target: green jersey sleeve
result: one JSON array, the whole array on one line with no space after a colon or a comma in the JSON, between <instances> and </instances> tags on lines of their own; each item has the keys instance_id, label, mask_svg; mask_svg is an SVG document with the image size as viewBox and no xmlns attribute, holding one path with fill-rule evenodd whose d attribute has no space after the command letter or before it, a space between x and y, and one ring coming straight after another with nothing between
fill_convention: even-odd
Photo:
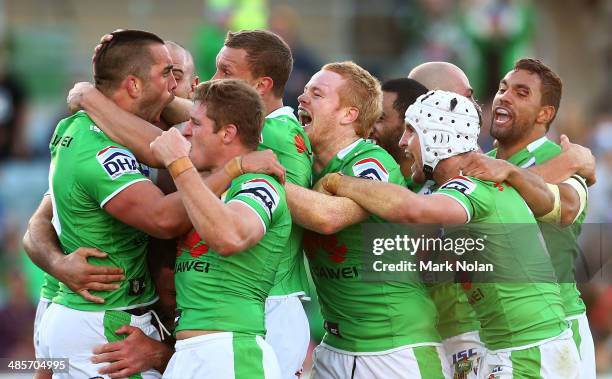
<instances>
[{"instance_id":1,"label":"green jersey sleeve","mask_svg":"<svg viewBox=\"0 0 612 379\"><path fill-rule=\"evenodd\" d=\"M486 217L490 211L490 199L489 192L486 187L488 187L487 183L481 181L474 178L463 176L456 176L442 185L435 193L451 197L462 205L466 212L468 217L467 223Z\"/></svg>"},{"instance_id":2,"label":"green jersey sleeve","mask_svg":"<svg viewBox=\"0 0 612 379\"><path fill-rule=\"evenodd\" d=\"M248 179L240 182L240 183L231 187L225 199L226 203L235 202L240 202L246 205L250 208L259 216L265 231L269 228L275 217L275 213L281 200L281 195L282 189L278 188L278 184L271 177L263 175L256 176L250 175Z\"/></svg>"},{"instance_id":3,"label":"green jersey sleeve","mask_svg":"<svg viewBox=\"0 0 612 379\"><path fill-rule=\"evenodd\" d=\"M128 150L117 145L109 145L94 153L93 151L89 153L90 157L82 157L83 161L80 168L76 173L78 176L77 181L93 199L100 204L101 209L111 199L117 194L130 185L139 181L148 180L139 170L140 166L134 155Z\"/></svg>"}]
</instances>

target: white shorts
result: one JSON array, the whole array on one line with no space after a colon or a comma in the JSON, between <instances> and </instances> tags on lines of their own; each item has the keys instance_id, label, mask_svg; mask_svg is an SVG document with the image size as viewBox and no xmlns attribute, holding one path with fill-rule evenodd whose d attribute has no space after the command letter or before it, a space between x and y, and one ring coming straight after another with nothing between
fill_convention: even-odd
<instances>
[{"instance_id":1,"label":"white shorts","mask_svg":"<svg viewBox=\"0 0 612 379\"><path fill-rule=\"evenodd\" d=\"M478 331L474 331L447 338L442 341L444 349L446 353L446 357L451 368L454 378L461 379L476 379L480 362L486 351L485 345L481 342Z\"/></svg>"},{"instance_id":2,"label":"white shorts","mask_svg":"<svg viewBox=\"0 0 612 379\"><path fill-rule=\"evenodd\" d=\"M281 373L281 378L286 379L294 379L301 374L303 363L306 357L310 340L310 333L308 320L299 296L286 296L288 297L270 298L266 299L265 308L265 319L266 333L265 340L273 349L276 354Z\"/></svg>"},{"instance_id":3,"label":"white shorts","mask_svg":"<svg viewBox=\"0 0 612 379\"><path fill-rule=\"evenodd\" d=\"M415 379L452 379L451 371L445 356L443 346L426 346L408 347L385 354L375 355L354 355L333 350L324 345L318 345L313 352L313 367L311 379L402 379L406 378Z\"/></svg>"},{"instance_id":4,"label":"white shorts","mask_svg":"<svg viewBox=\"0 0 612 379\"><path fill-rule=\"evenodd\" d=\"M39 326L44 314L51 303L51 300L41 297L40 298L36 310L35 318L34 322L33 331L33 338L35 354L35 358L42 358L42 357L39 351L39 337L38 333L39 329Z\"/></svg>"},{"instance_id":5,"label":"white shorts","mask_svg":"<svg viewBox=\"0 0 612 379\"><path fill-rule=\"evenodd\" d=\"M571 331L569 330L559 336L538 345L529 347L494 351L487 351L481 363L479 370L479 377L484 379L493 378L497 379L526 378L557 379L578 379L582 378L580 371L580 360L577 348L571 336Z\"/></svg>"},{"instance_id":6,"label":"white shorts","mask_svg":"<svg viewBox=\"0 0 612 379\"><path fill-rule=\"evenodd\" d=\"M581 314L581 315L568 318L567 320L572 323L573 338L579 351L580 356L581 378L584 379L596 379L596 367L594 345L593 339L586 314Z\"/></svg>"},{"instance_id":7,"label":"white shorts","mask_svg":"<svg viewBox=\"0 0 612 379\"><path fill-rule=\"evenodd\" d=\"M39 326L40 348L42 358L69 358L69 371L65 373L54 373L53 379L84 378L109 378L105 375L100 375L98 371L110 363L95 364L91 362L93 350L96 346L125 339L126 335L118 335L114 333L120 326L128 324L139 328L149 337L160 340L159 332L151 323L151 313L140 316L134 316L122 311L100 311L94 312L76 310L58 304L52 303L44 314ZM160 373L154 370L149 370L140 374L145 379L161 378Z\"/></svg>"},{"instance_id":8,"label":"white shorts","mask_svg":"<svg viewBox=\"0 0 612 379\"><path fill-rule=\"evenodd\" d=\"M228 332L219 332L176 341L175 351L163 375L163 379L239 379L243 378L256 379L280 379L280 372L274 351L260 336Z\"/></svg>"}]
</instances>

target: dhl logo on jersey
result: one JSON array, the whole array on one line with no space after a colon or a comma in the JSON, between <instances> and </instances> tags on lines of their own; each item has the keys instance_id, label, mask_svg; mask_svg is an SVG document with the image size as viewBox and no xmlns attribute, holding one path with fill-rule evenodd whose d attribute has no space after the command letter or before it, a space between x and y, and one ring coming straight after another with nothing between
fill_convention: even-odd
<instances>
[{"instance_id":1,"label":"dhl logo on jersey","mask_svg":"<svg viewBox=\"0 0 612 379\"><path fill-rule=\"evenodd\" d=\"M139 173L139 164L134 156L130 151L114 146L109 146L104 149L99 151L96 155L97 160L112 180L114 180L125 174L135 174Z\"/></svg>"}]
</instances>

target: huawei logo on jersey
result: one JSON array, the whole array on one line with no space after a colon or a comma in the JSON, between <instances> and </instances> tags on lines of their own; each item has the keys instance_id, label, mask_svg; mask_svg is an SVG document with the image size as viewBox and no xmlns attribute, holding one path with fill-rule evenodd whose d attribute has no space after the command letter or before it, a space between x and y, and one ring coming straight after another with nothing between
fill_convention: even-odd
<instances>
[{"instance_id":1,"label":"huawei logo on jersey","mask_svg":"<svg viewBox=\"0 0 612 379\"><path fill-rule=\"evenodd\" d=\"M346 257L347 249L346 244L339 244L336 235L323 235L310 231L305 231L303 239L304 249L308 258L311 259L315 258L318 249L322 249L327 252L329 260L335 263L343 263Z\"/></svg>"},{"instance_id":2,"label":"huawei logo on jersey","mask_svg":"<svg viewBox=\"0 0 612 379\"><path fill-rule=\"evenodd\" d=\"M177 256L181 255L182 251L187 250L192 257L197 258L209 251L209 247L203 242L198 232L194 230L184 236L181 240L179 244L179 248L177 252Z\"/></svg>"},{"instance_id":3,"label":"huawei logo on jersey","mask_svg":"<svg viewBox=\"0 0 612 379\"><path fill-rule=\"evenodd\" d=\"M295 136L295 145L298 153L302 153L307 152L307 150L305 142L301 135L300 136L299 134Z\"/></svg>"}]
</instances>

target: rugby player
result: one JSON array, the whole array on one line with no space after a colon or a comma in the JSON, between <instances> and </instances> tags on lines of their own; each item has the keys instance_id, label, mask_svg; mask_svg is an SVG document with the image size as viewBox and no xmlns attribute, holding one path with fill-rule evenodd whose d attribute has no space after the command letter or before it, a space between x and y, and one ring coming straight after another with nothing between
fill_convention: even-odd
<instances>
[{"instance_id":1,"label":"rugby player","mask_svg":"<svg viewBox=\"0 0 612 379\"><path fill-rule=\"evenodd\" d=\"M286 187L288 202L294 221L313 231L305 233L304 245L322 311L326 333L321 344L313 352L313 378L392 378L399 377L448 378L450 374L435 326L436 310L421 282L399 283L389 281L367 282L362 279L361 262L363 252L361 227L363 223L382 223L381 219L371 215L351 200L324 194L288 183ZM368 136L382 109L382 95L379 82L365 70L352 62L329 63L311 78L300 97L298 115L312 143L315 156L314 177L318 179L330 172L342 171L345 175L404 185L403 177L399 166L384 149L364 139Z\"/></svg>"},{"instance_id":2,"label":"rugby player","mask_svg":"<svg viewBox=\"0 0 612 379\"><path fill-rule=\"evenodd\" d=\"M581 176L573 176L562 181L557 177L558 173L543 169L538 170L538 166L561 154L562 148L546 137L547 133L558 112L562 93L562 83L560 78L547 66L537 59L521 59L515 63L514 67L500 82L499 88L492 105L493 116L490 133L498 142L497 148L487 154L493 157L503 159L519 167L526 168L533 168L545 181L558 184L551 187L558 198L559 209L546 219L549 223L567 226L567 228L557 227L541 223L543 234L559 281L566 319L572 323L573 338L580 352L582 379L595 379L595 366L594 345L587 318L585 305L576 286L574 265L580 251L577 241L583 220L586 216L587 187ZM568 141L565 137L563 144L567 145ZM582 175L590 176L588 171ZM585 152L588 158L589 152Z\"/></svg>"},{"instance_id":3,"label":"rugby player","mask_svg":"<svg viewBox=\"0 0 612 379\"><path fill-rule=\"evenodd\" d=\"M420 97L406 112L406 127L413 132L404 134L400 144L415 158L414 172L421 169L440 186L433 194L427 196L417 195L402 187L396 185L360 180L336 173L324 178L323 188L336 195L349 197L368 210L395 222L412 223L438 223L448 225L468 224L487 228L489 233L484 254L478 254L478 259L492 264L495 269L494 280L478 281L483 276L476 276L473 282L464 283L463 287L481 325L480 336L488 349L478 368L478 377L487 378L493 376L504 378L518 377L579 378L579 355L566 322L559 289L549 257L540 240L534 215L543 215L553 209L554 198L543 181L533 174L511 167L497 174L495 183L461 175L461 169L470 155L465 153L477 154L477 139L480 129L478 112L472 101L456 94L443 91L434 91ZM533 226L518 237L509 232L517 224ZM462 227L451 229L450 233L462 231ZM503 184L506 180L511 181L514 187ZM562 366L558 361L560 355L564 357Z\"/></svg>"},{"instance_id":4,"label":"rugby player","mask_svg":"<svg viewBox=\"0 0 612 379\"><path fill-rule=\"evenodd\" d=\"M169 51L172 60L173 66L172 72L175 78L177 85L174 91L175 96L185 99L193 99L196 87L199 83L199 76L196 74L194 60L191 52L179 44L173 41L166 40L165 43Z\"/></svg>"},{"instance_id":5,"label":"rugby player","mask_svg":"<svg viewBox=\"0 0 612 379\"><path fill-rule=\"evenodd\" d=\"M485 348L480 338L479 331L480 325L463 289L450 277L445 277L439 274L428 287L429 293L436 306L439 316L437 328L441 336L446 356L452 368L454 377L465 379L476 379L479 362L484 355ZM416 67L409 73L408 77L423 83L430 90L438 89L456 93L470 99L480 113L479 107L473 96L473 90L465 73L456 65L446 62L426 62ZM424 180L420 176L422 171L418 170L415 174L417 178L412 187L413 192L421 194L430 194L438 187L433 180ZM408 130L404 127L404 131Z\"/></svg>"},{"instance_id":6,"label":"rugby player","mask_svg":"<svg viewBox=\"0 0 612 379\"><path fill-rule=\"evenodd\" d=\"M71 376L78 372L90 376L97 375L97 366L90 362L90 352L95 345L122 338L114 332L122 323L140 327L149 336L160 338L151 322L147 307L158 299L144 262L145 236L139 229L149 234L165 238L184 233L190 227L179 196L164 196L139 170L140 166L130 151L114 143L96 127L86 113L80 112L59 123L51 142L50 196L53 203L53 224L63 251L70 253L81 246L91 246L108 252L108 262L124 270L125 278L115 290L103 295L103 303L92 303L61 282L52 304L45 313L39 326L40 347L43 357L69 356ZM163 40L148 32L126 30L115 34L115 40L100 51L94 63L94 71L98 87L121 107L151 121L158 121L162 110L173 97L172 92L176 84L171 72L172 64ZM79 330L79 339L65 339L66 331ZM151 370L142 374L150 378L160 375ZM94 263L100 264L100 260L90 259Z\"/></svg>"},{"instance_id":7,"label":"rugby player","mask_svg":"<svg viewBox=\"0 0 612 379\"><path fill-rule=\"evenodd\" d=\"M152 152L170 171L195 229L181 239L175 270L178 315L176 331L176 351L164 374L165 378L230 378L247 376L255 378L280 378L280 372L274 351L262 338L265 333L264 318L264 303L273 285L275 276L291 231L291 217L284 198L284 189L274 178L261 174L244 174L235 179L221 200L203 182L195 169L215 171L221 169L229 162L235 162L232 169L241 172L239 157L257 148L263 124L265 109L258 93L244 82L236 80L215 80L199 85L194 98L195 102L186 131L191 137L192 145L175 129L165 132L150 144Z\"/></svg>"},{"instance_id":8,"label":"rugby player","mask_svg":"<svg viewBox=\"0 0 612 379\"><path fill-rule=\"evenodd\" d=\"M383 109L381 117L375 123L369 138L374 140L380 146L386 150L395 160L399 165L403 176L408 188L412 188L414 184L412 180L411 170L412 162L399 147L399 141L405 129L404 124L404 115L407 108L415 101L417 97L427 92L427 88L417 81L413 79L403 78L389 80L383 83L381 87L383 94ZM421 188L415 188L416 193Z\"/></svg>"}]
</instances>

